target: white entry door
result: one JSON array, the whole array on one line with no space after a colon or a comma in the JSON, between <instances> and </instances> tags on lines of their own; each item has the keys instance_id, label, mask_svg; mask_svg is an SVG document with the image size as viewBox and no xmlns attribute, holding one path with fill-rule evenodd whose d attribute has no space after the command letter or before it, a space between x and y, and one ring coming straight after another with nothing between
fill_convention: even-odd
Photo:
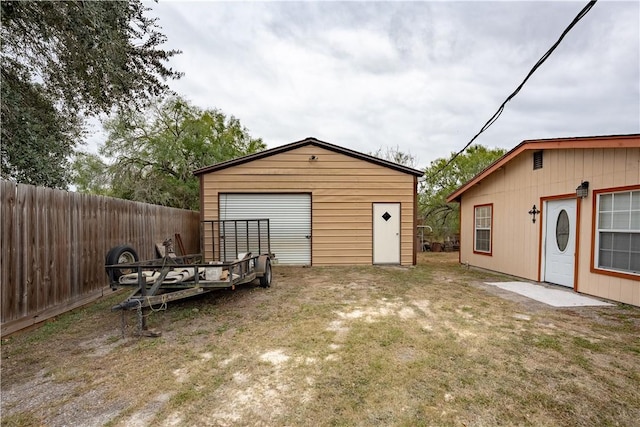
<instances>
[{"instance_id":1,"label":"white entry door","mask_svg":"<svg viewBox=\"0 0 640 427\"><path fill-rule=\"evenodd\" d=\"M562 200L551 200L546 202L545 216L544 281L574 288L575 245L576 239L576 199L564 199Z\"/></svg>"},{"instance_id":2,"label":"white entry door","mask_svg":"<svg viewBox=\"0 0 640 427\"><path fill-rule=\"evenodd\" d=\"M400 203L373 203L373 264L400 264L400 234L401 226Z\"/></svg>"}]
</instances>

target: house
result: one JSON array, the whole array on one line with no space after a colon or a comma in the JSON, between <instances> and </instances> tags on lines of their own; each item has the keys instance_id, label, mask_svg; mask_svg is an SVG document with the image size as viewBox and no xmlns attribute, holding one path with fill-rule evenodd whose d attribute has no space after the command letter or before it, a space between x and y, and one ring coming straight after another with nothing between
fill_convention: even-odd
<instances>
[{"instance_id":1,"label":"house","mask_svg":"<svg viewBox=\"0 0 640 427\"><path fill-rule=\"evenodd\" d=\"M416 257L417 178L424 172L312 138L307 139L203 168L193 172L200 180L201 220L255 219L268 218L270 222L271 252L275 253L277 263L291 265L365 265L378 264L415 265Z\"/></svg>"},{"instance_id":2,"label":"house","mask_svg":"<svg viewBox=\"0 0 640 427\"><path fill-rule=\"evenodd\" d=\"M460 261L470 265L532 280L566 286L578 292L634 305L640 306L640 134L528 140L521 143L447 197L449 202L456 201L460 203L461 225Z\"/></svg>"}]
</instances>

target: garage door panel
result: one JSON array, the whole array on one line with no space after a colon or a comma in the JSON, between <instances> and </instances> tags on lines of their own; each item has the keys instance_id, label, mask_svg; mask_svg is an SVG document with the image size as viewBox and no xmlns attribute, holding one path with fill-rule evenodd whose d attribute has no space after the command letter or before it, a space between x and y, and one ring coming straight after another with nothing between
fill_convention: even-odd
<instances>
[{"instance_id":1,"label":"garage door panel","mask_svg":"<svg viewBox=\"0 0 640 427\"><path fill-rule=\"evenodd\" d=\"M290 265L307 265L311 263L311 196L307 194L288 194L255 193L251 194L221 194L219 200L219 216L220 220L241 219L259 219L266 218L270 220L271 252L275 254L278 263Z\"/></svg>"}]
</instances>

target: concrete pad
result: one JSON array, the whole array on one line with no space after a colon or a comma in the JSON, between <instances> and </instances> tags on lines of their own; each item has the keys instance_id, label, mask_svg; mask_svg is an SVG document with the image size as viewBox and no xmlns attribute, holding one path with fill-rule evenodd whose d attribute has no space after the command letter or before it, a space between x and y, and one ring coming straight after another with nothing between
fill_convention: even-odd
<instances>
[{"instance_id":1,"label":"concrete pad","mask_svg":"<svg viewBox=\"0 0 640 427\"><path fill-rule=\"evenodd\" d=\"M543 303L555 307L599 306L613 306L613 304L576 293L571 290L553 289L541 285L537 285L527 282L485 282L485 284L496 286L502 289L516 293Z\"/></svg>"}]
</instances>

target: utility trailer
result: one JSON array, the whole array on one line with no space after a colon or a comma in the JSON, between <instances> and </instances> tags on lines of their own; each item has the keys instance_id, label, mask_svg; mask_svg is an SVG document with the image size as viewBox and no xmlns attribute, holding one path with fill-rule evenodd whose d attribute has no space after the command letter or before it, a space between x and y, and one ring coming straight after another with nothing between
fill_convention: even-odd
<instances>
[{"instance_id":1,"label":"utility trailer","mask_svg":"<svg viewBox=\"0 0 640 427\"><path fill-rule=\"evenodd\" d=\"M129 288L134 290L123 302L112 307L112 311L123 310L138 310L141 318L140 327L144 331L146 327L142 309L165 304L169 302L209 292L218 289L233 289L237 286L258 280L261 287L270 287L272 278L271 259L275 256L271 253L269 219L248 219L246 220L213 220L201 222L201 245L202 253L178 256L173 251L170 239L164 242L164 253L162 257L153 260L139 261L136 251L129 246L123 245L112 248L107 255L105 268L112 289Z\"/></svg>"}]
</instances>

